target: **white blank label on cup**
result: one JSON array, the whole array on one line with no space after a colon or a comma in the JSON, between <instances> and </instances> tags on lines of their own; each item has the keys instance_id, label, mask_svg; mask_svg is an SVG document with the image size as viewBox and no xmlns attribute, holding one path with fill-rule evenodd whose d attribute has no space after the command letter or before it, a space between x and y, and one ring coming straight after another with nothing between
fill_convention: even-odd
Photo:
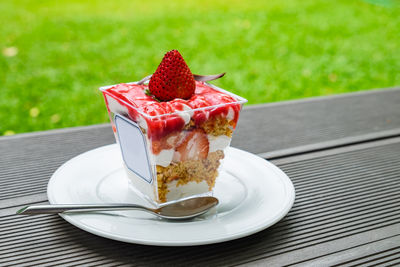
<instances>
[{"instance_id":1,"label":"white blank label on cup","mask_svg":"<svg viewBox=\"0 0 400 267\"><path fill-rule=\"evenodd\" d=\"M139 127L136 123L128 119L117 114L115 117L115 123L117 130L118 137L123 158L127 168L142 178L149 183L153 182L152 181L152 177L150 163L148 157L146 146L146 141L145 137Z\"/></svg>"}]
</instances>

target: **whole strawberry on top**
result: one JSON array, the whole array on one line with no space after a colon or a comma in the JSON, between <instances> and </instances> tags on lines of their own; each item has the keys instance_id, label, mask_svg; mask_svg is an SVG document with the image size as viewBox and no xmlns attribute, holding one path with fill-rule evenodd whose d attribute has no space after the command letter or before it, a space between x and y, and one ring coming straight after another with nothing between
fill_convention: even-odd
<instances>
[{"instance_id":1,"label":"whole strawberry on top","mask_svg":"<svg viewBox=\"0 0 400 267\"><path fill-rule=\"evenodd\" d=\"M175 98L188 99L193 95L196 87L195 80L193 75L180 53L176 50L171 50L165 54L155 73L152 76L149 82L149 92L161 101L169 101L175 99Z\"/></svg>"}]
</instances>

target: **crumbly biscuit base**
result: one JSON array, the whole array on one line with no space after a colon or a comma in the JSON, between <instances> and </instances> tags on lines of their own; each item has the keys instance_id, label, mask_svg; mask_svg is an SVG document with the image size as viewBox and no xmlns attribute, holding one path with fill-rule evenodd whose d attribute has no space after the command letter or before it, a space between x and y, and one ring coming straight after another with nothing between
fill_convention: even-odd
<instances>
[{"instance_id":1,"label":"crumbly biscuit base","mask_svg":"<svg viewBox=\"0 0 400 267\"><path fill-rule=\"evenodd\" d=\"M214 187L216 178L218 175L218 168L220 165L220 160L224 158L224 153L222 150L218 150L209 154L207 158L198 160L189 160L176 163L171 163L168 167L163 167L159 165L156 166L157 170L158 194L159 202L162 203L166 202L166 198L168 191L169 193L168 186L172 181L178 180L176 186L184 185L195 180L196 184L206 180L210 191Z\"/></svg>"},{"instance_id":2,"label":"crumbly biscuit base","mask_svg":"<svg viewBox=\"0 0 400 267\"><path fill-rule=\"evenodd\" d=\"M200 125L201 130L202 129L208 134L215 136L225 135L229 137L232 137L233 130L235 122L232 120L229 121L227 118L221 116L217 116L212 118L211 118L206 121Z\"/></svg>"}]
</instances>

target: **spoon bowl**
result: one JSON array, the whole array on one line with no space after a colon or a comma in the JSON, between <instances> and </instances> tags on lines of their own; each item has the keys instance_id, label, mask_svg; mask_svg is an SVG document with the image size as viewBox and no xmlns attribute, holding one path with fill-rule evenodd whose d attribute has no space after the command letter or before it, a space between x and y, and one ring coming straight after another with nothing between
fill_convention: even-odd
<instances>
[{"instance_id":1,"label":"spoon bowl","mask_svg":"<svg viewBox=\"0 0 400 267\"><path fill-rule=\"evenodd\" d=\"M161 205L159 208L149 208L144 206L133 204L113 204L115 203L107 204L64 204L42 205L35 205L27 206L17 211L16 214L23 215L49 214L62 213L84 213L100 211L136 210L141 210L155 215L161 218L173 220L180 220L193 218L203 214L218 204L218 198L207 196L197 197L189 198Z\"/></svg>"},{"instance_id":2,"label":"spoon bowl","mask_svg":"<svg viewBox=\"0 0 400 267\"><path fill-rule=\"evenodd\" d=\"M178 218L183 219L187 219L195 217L205 213L210 209L218 204L218 199L214 197L197 197L195 198L189 198L181 201L177 201L163 206L153 211L157 214L157 216L167 219L176 219Z\"/></svg>"}]
</instances>

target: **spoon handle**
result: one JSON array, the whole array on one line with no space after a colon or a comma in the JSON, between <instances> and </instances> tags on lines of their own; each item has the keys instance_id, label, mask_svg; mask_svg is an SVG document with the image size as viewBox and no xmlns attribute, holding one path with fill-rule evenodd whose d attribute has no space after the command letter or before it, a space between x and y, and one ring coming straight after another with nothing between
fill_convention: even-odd
<instances>
[{"instance_id":1,"label":"spoon handle","mask_svg":"<svg viewBox=\"0 0 400 267\"><path fill-rule=\"evenodd\" d=\"M215 80L220 78L224 76L226 74L224 71L224 73L213 75L201 75L193 74L195 80L198 81L205 82Z\"/></svg>"},{"instance_id":2,"label":"spoon handle","mask_svg":"<svg viewBox=\"0 0 400 267\"><path fill-rule=\"evenodd\" d=\"M220 78L224 76L226 74L224 71L224 73L213 75L201 75L193 74L193 76L196 81L205 82L215 80ZM153 75L148 75L136 83L136 84L140 85L145 83L145 82L149 81L152 76Z\"/></svg>"},{"instance_id":3,"label":"spoon handle","mask_svg":"<svg viewBox=\"0 0 400 267\"><path fill-rule=\"evenodd\" d=\"M35 205L27 206L17 211L17 214L25 215L46 214L50 214L66 212L84 212L97 211L118 210L128 210L137 209L149 211L153 211L152 210L139 205L129 204L68 204L66 205L56 204L54 205Z\"/></svg>"}]
</instances>

